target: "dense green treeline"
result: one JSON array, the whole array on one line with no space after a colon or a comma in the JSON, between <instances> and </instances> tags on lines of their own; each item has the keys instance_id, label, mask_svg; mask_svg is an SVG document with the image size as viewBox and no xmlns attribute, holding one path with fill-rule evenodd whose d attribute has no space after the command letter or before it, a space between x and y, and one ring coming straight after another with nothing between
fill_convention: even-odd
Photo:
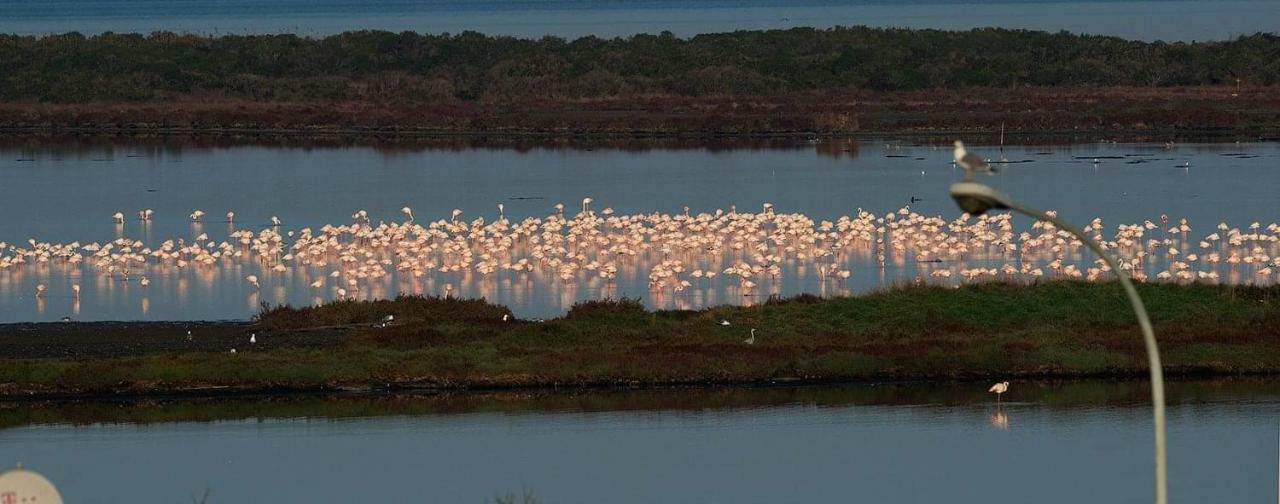
<instances>
[{"instance_id":1,"label":"dense green treeline","mask_svg":"<svg viewBox=\"0 0 1280 504\"><path fill-rule=\"evenodd\" d=\"M1280 83L1280 35L1258 34L1230 41L1190 43L1139 42L1110 37L995 29L959 32L853 27L822 30L802 29L721 33L683 39L667 34L610 39L587 37L570 41L550 37L534 40L469 33L437 35L372 31L352 32L317 39L288 35L230 36L209 37L168 33L81 35L75 33L42 37L0 35L0 100L60 102L161 100L179 94L260 100L335 99L498 100L661 95L770 94L822 89L910 90L978 86L1166 86L1226 84L1269 85Z\"/></svg>"}]
</instances>

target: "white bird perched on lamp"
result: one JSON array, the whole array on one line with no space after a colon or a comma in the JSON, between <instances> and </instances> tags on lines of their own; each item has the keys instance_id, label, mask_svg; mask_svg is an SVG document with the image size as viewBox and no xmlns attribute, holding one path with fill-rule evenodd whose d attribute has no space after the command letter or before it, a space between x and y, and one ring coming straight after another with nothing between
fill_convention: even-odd
<instances>
[{"instance_id":1,"label":"white bird perched on lamp","mask_svg":"<svg viewBox=\"0 0 1280 504\"><path fill-rule=\"evenodd\" d=\"M986 172L991 175L997 171L987 160L973 153L967 152L962 141L956 140L954 143L954 159L957 165L966 170L965 181L971 181L974 172Z\"/></svg>"}]
</instances>

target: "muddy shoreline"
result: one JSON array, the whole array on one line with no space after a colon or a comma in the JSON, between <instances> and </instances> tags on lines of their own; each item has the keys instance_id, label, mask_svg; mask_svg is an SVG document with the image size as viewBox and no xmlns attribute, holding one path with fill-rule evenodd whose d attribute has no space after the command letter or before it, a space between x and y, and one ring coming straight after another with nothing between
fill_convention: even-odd
<instances>
[{"instance_id":1,"label":"muddy shoreline","mask_svg":"<svg viewBox=\"0 0 1280 504\"><path fill-rule=\"evenodd\" d=\"M893 136L999 136L1058 136L1084 141L1118 138L1162 142L1196 137L1254 141L1280 138L1280 94L1272 87L1207 86L1170 88L1100 87L1065 87L882 92L835 90L759 96L652 96L629 98L416 102L337 101L275 102L185 95L164 101L70 103L0 102L0 137L40 137L76 135L151 136L202 136L271 139L332 138L384 142L489 138L508 142L576 139L602 141L633 140L803 139Z\"/></svg>"}]
</instances>

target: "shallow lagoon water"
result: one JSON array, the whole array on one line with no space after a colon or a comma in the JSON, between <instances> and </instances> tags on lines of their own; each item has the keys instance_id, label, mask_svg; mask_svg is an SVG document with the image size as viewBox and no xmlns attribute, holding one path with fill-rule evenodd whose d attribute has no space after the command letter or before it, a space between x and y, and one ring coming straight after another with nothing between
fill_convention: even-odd
<instances>
[{"instance_id":1,"label":"shallow lagoon water","mask_svg":"<svg viewBox=\"0 0 1280 504\"><path fill-rule=\"evenodd\" d=\"M531 492L542 502L826 502L1147 502L1151 495L1151 438L1147 388L1140 382L1082 382L1056 385L1016 381L999 409L981 384L909 385L563 393L502 393L477 396L336 398L189 402L7 404L0 407L2 456L19 460L55 480L69 502L183 502L210 489L210 502L486 502L497 494ZM1273 381L1171 382L1169 418L1170 496L1178 502L1268 502L1275 497L1278 399Z\"/></svg>"},{"instance_id":2,"label":"shallow lagoon water","mask_svg":"<svg viewBox=\"0 0 1280 504\"><path fill-rule=\"evenodd\" d=\"M879 215L908 206L921 213L952 218L960 215L945 191L959 176L946 146L867 141L770 148L716 149L659 148L644 150L543 148L381 149L372 147L186 146L159 144L19 144L0 148L0 215L0 241L24 245L27 240L88 243L126 237L154 246L165 239L192 239L202 233L221 241L234 229L264 229L275 215L283 221L281 232L348 222L356 209L366 209L374 222L404 219L398 209L409 205L420 220L447 219L453 207L464 210L464 219L494 219L501 202L509 219L549 215L558 201L574 211L583 197L594 197L596 209L611 207L619 213L667 212L759 209L767 201L779 212L801 212L815 219L832 219L864 209ZM1223 221L1239 227L1280 221L1275 195L1280 193L1280 143L1246 143L1158 145L1099 143L1061 146L974 147L990 157L1010 160L1000 174L982 179L1040 208L1052 209L1080 224L1099 216L1112 232L1116 224L1188 218L1193 242ZM81 320L200 320L249 318L261 303L307 305L334 297L305 287L319 273L296 267L275 275L254 261L237 261L206 268L149 270L151 287L59 262L0 270L0 321ZM853 254L843 265L853 273L849 280L821 281L818 269L802 260L785 263L782 276L748 297L722 278L678 295L650 290L647 283L648 268L662 257L643 257L610 284L589 276L563 283L549 273L434 273L413 281L395 277L362 290L358 297L388 297L400 292L439 295L452 284L452 296L482 297L508 306L521 317L551 317L562 313L579 300L606 297L640 297L654 307L683 308L759 302L769 294L850 294L912 281L923 273L913 262L889 261L882 270L869 254ZM155 220L145 226L132 216L143 207L156 210ZM263 277L262 291L250 290L243 279L250 273ZM192 223L186 216L197 208L210 214L204 223ZM131 217L118 228L109 217L118 210ZM237 213L234 227L218 220L228 209ZM78 303L71 295L71 284L84 286ZM34 296L37 283L49 286L44 298ZM1015 218L1015 227L1024 230L1030 221Z\"/></svg>"}]
</instances>

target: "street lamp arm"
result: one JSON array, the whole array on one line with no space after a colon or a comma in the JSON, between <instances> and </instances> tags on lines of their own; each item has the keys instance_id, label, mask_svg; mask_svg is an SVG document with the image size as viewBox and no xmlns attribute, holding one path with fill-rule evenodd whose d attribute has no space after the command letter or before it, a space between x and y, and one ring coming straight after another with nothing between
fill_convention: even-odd
<instances>
[{"instance_id":1,"label":"street lamp arm","mask_svg":"<svg viewBox=\"0 0 1280 504\"><path fill-rule=\"evenodd\" d=\"M1155 454L1155 504L1167 504L1167 494L1164 384L1162 366L1157 343L1152 326L1144 304L1131 281L1123 272L1112 256L1108 253L1094 240L1078 229L1055 216L1027 207L1006 198L1001 202L1012 210L1041 221L1047 222L1075 236L1104 260L1123 287L1135 313L1143 336L1149 363L1153 411Z\"/></svg>"}]
</instances>

